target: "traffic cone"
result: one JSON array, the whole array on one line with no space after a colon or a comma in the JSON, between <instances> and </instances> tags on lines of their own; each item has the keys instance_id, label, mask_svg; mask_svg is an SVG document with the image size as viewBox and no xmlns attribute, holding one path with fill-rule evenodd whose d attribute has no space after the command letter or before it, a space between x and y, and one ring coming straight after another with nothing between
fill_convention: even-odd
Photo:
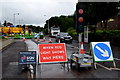
<instances>
[{"instance_id":1,"label":"traffic cone","mask_svg":"<svg viewBox=\"0 0 120 80\"><path fill-rule=\"evenodd\" d=\"M43 41L44 43L46 40L44 36Z\"/></svg>"},{"instance_id":2,"label":"traffic cone","mask_svg":"<svg viewBox=\"0 0 120 80\"><path fill-rule=\"evenodd\" d=\"M22 40L23 41L25 41L26 40L24 36Z\"/></svg>"},{"instance_id":3,"label":"traffic cone","mask_svg":"<svg viewBox=\"0 0 120 80\"><path fill-rule=\"evenodd\" d=\"M40 41L40 37L37 37L37 41Z\"/></svg>"},{"instance_id":4,"label":"traffic cone","mask_svg":"<svg viewBox=\"0 0 120 80\"><path fill-rule=\"evenodd\" d=\"M52 41L50 37L48 42L51 43L52 43Z\"/></svg>"},{"instance_id":5,"label":"traffic cone","mask_svg":"<svg viewBox=\"0 0 120 80\"><path fill-rule=\"evenodd\" d=\"M83 42L80 42L81 46L79 52L80 50L80 54L84 54L85 53L83 45Z\"/></svg>"},{"instance_id":6,"label":"traffic cone","mask_svg":"<svg viewBox=\"0 0 120 80\"><path fill-rule=\"evenodd\" d=\"M58 43L60 43L60 39L59 38Z\"/></svg>"}]
</instances>

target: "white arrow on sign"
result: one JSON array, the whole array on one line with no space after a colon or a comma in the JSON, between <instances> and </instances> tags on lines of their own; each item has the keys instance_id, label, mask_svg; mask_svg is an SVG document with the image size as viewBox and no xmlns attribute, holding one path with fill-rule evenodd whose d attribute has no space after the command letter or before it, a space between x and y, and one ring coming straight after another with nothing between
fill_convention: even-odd
<instances>
[{"instance_id":1,"label":"white arrow on sign","mask_svg":"<svg viewBox=\"0 0 120 80\"><path fill-rule=\"evenodd\" d=\"M100 54L104 57L109 57L108 51L106 49L105 51L103 50L98 46L96 46L97 49L103 53L104 54Z\"/></svg>"}]
</instances>

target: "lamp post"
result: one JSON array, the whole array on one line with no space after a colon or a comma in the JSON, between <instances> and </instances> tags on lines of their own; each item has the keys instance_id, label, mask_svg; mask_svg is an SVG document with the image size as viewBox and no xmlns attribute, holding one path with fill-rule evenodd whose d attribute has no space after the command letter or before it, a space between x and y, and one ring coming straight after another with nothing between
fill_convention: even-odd
<instances>
[{"instance_id":1,"label":"lamp post","mask_svg":"<svg viewBox=\"0 0 120 80\"><path fill-rule=\"evenodd\" d=\"M21 24L22 26L23 19L19 19L19 28L20 26Z\"/></svg>"},{"instance_id":2,"label":"lamp post","mask_svg":"<svg viewBox=\"0 0 120 80\"><path fill-rule=\"evenodd\" d=\"M13 21L14 23L14 27L15 25L15 15L19 15L19 13L14 13L13 15L14 19Z\"/></svg>"},{"instance_id":3,"label":"lamp post","mask_svg":"<svg viewBox=\"0 0 120 80\"><path fill-rule=\"evenodd\" d=\"M48 35L49 33L49 19L48 21Z\"/></svg>"},{"instance_id":4,"label":"lamp post","mask_svg":"<svg viewBox=\"0 0 120 80\"><path fill-rule=\"evenodd\" d=\"M49 18L48 20L48 34L49 32ZM46 16L45 14L44 16Z\"/></svg>"}]
</instances>

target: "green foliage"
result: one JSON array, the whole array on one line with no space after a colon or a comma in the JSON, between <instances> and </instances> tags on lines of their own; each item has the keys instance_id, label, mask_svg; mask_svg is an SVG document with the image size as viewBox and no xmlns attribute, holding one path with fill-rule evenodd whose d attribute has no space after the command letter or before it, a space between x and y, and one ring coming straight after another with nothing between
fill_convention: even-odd
<instances>
[{"instance_id":1,"label":"green foliage","mask_svg":"<svg viewBox=\"0 0 120 80\"><path fill-rule=\"evenodd\" d=\"M111 37L120 37L120 30L97 30L95 34L98 35L106 34Z\"/></svg>"},{"instance_id":2,"label":"green foliage","mask_svg":"<svg viewBox=\"0 0 120 80\"><path fill-rule=\"evenodd\" d=\"M77 35L77 34L76 30L72 27L70 27L69 29L68 27L67 33L68 33L72 36Z\"/></svg>"},{"instance_id":3,"label":"green foliage","mask_svg":"<svg viewBox=\"0 0 120 80\"><path fill-rule=\"evenodd\" d=\"M118 37L120 37L120 30L107 30L106 33L107 33L111 36Z\"/></svg>"},{"instance_id":4,"label":"green foliage","mask_svg":"<svg viewBox=\"0 0 120 80\"><path fill-rule=\"evenodd\" d=\"M34 35L23 35L15 34L14 37L14 39L19 39L24 37L27 38L34 38Z\"/></svg>"},{"instance_id":5,"label":"green foliage","mask_svg":"<svg viewBox=\"0 0 120 80\"><path fill-rule=\"evenodd\" d=\"M97 30L96 33L89 33L89 42L103 41L110 41L110 43L114 45L119 46L120 42L120 30Z\"/></svg>"},{"instance_id":6,"label":"green foliage","mask_svg":"<svg viewBox=\"0 0 120 80\"><path fill-rule=\"evenodd\" d=\"M56 26L56 27L59 26L61 31L64 32L65 32L69 29L67 28L74 27L74 17L72 16L62 16L58 17L54 16L56 17L51 17L49 20L49 27ZM48 27L47 24L48 26L48 20L47 20L45 25L45 29L49 28Z\"/></svg>"},{"instance_id":7,"label":"green foliage","mask_svg":"<svg viewBox=\"0 0 120 80\"><path fill-rule=\"evenodd\" d=\"M100 35L105 31L101 30L97 30L95 34L98 35Z\"/></svg>"}]
</instances>

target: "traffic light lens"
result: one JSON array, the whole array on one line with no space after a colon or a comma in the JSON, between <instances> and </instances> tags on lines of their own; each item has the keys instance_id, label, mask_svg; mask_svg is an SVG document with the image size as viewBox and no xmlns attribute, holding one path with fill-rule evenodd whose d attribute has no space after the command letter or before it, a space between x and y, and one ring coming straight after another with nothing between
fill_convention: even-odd
<instances>
[{"instance_id":1,"label":"traffic light lens","mask_svg":"<svg viewBox=\"0 0 120 80\"><path fill-rule=\"evenodd\" d=\"M78 20L78 22L83 22L83 17L79 17Z\"/></svg>"},{"instance_id":2,"label":"traffic light lens","mask_svg":"<svg viewBox=\"0 0 120 80\"><path fill-rule=\"evenodd\" d=\"M79 9L78 12L79 14L83 14L84 10L83 12L83 9Z\"/></svg>"}]
</instances>

